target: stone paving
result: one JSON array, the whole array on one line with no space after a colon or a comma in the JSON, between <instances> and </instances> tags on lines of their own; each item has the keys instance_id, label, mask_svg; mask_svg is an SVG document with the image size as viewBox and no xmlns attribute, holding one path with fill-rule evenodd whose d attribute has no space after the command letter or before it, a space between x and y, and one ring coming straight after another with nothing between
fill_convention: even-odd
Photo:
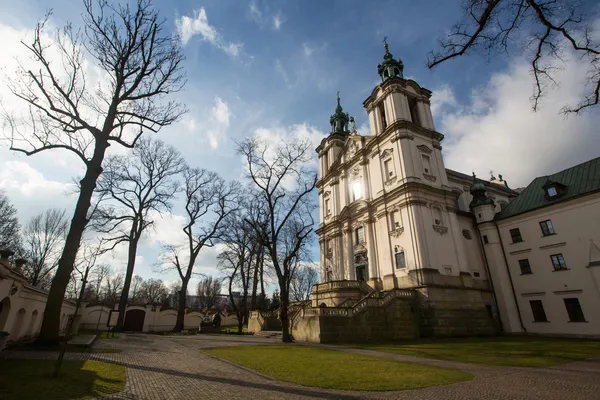
<instances>
[{"instance_id":1,"label":"stone paving","mask_svg":"<svg viewBox=\"0 0 600 400\"><path fill-rule=\"evenodd\" d=\"M200 352L200 348L223 346L258 345L282 344L274 339L256 338L251 336L203 335L174 337L136 334L123 334L120 339L96 341L95 347L121 348L122 353L68 353L66 359L92 359L115 362L126 366L127 382L125 392L102 399L158 400L173 399L245 399L275 400L284 399L336 399L347 400L370 399L400 399L423 400L437 399L460 400L522 399L565 400L600 400L600 359L577 362L557 367L542 369L487 366L418 358L357 349L346 349L336 346L320 346L346 351L406 361L417 361L423 363L462 369L475 374L475 380L444 386L393 392L365 392L332 390L307 387L281 382ZM9 358L54 358L56 354L28 351L4 354Z\"/></svg>"}]
</instances>

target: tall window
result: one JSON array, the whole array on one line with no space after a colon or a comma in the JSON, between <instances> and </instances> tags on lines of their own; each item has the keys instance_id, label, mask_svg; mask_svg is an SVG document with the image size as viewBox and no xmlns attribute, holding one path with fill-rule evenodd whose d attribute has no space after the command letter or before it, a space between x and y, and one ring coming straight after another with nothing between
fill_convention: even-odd
<instances>
[{"instance_id":1,"label":"tall window","mask_svg":"<svg viewBox=\"0 0 600 400\"><path fill-rule=\"evenodd\" d=\"M408 97L408 103L411 116L411 119L413 123L420 126L421 125L419 117L417 101L415 98Z\"/></svg>"},{"instance_id":2,"label":"tall window","mask_svg":"<svg viewBox=\"0 0 600 400\"><path fill-rule=\"evenodd\" d=\"M391 158L384 160L384 171L385 177L384 175L384 180L387 180L393 177L394 175L393 167Z\"/></svg>"},{"instance_id":3,"label":"tall window","mask_svg":"<svg viewBox=\"0 0 600 400\"><path fill-rule=\"evenodd\" d=\"M385 108L383 102L381 102L379 106L379 109L381 117L382 127L382 131L386 129L388 124L387 125L387 120L385 112Z\"/></svg>"},{"instance_id":4,"label":"tall window","mask_svg":"<svg viewBox=\"0 0 600 400\"><path fill-rule=\"evenodd\" d=\"M325 215L329 215L331 213L330 206L330 198L329 200L328 198L324 200L325 206L324 204L325 211Z\"/></svg>"},{"instance_id":5,"label":"tall window","mask_svg":"<svg viewBox=\"0 0 600 400\"><path fill-rule=\"evenodd\" d=\"M357 227L355 231L355 236L356 244L360 244L365 242L364 229L364 227Z\"/></svg>"},{"instance_id":6,"label":"tall window","mask_svg":"<svg viewBox=\"0 0 600 400\"><path fill-rule=\"evenodd\" d=\"M547 236L555 234L555 233L551 220L546 220L539 223L543 234L543 236Z\"/></svg>"},{"instance_id":7,"label":"tall window","mask_svg":"<svg viewBox=\"0 0 600 400\"><path fill-rule=\"evenodd\" d=\"M521 242L523 241L519 228L515 228L510 230L511 240L512 238L512 243L516 243Z\"/></svg>"},{"instance_id":8,"label":"tall window","mask_svg":"<svg viewBox=\"0 0 600 400\"><path fill-rule=\"evenodd\" d=\"M522 276L523 275L528 274L532 274L531 265L530 267L529 260L527 259L520 259L522 260L518 260Z\"/></svg>"},{"instance_id":9,"label":"tall window","mask_svg":"<svg viewBox=\"0 0 600 400\"><path fill-rule=\"evenodd\" d=\"M562 253L561 254L557 254L553 255L550 256L552 261L553 267L555 271L560 270L567 270L568 268L566 264L563 256Z\"/></svg>"},{"instance_id":10,"label":"tall window","mask_svg":"<svg viewBox=\"0 0 600 400\"><path fill-rule=\"evenodd\" d=\"M406 259L404 251L399 251L401 252L395 253L395 259L396 267L397 269L401 269L406 268Z\"/></svg>"},{"instance_id":11,"label":"tall window","mask_svg":"<svg viewBox=\"0 0 600 400\"><path fill-rule=\"evenodd\" d=\"M431 163L429 155L423 154L421 154L423 170L425 174L431 174Z\"/></svg>"},{"instance_id":12,"label":"tall window","mask_svg":"<svg viewBox=\"0 0 600 400\"><path fill-rule=\"evenodd\" d=\"M530 305L532 312L534 320L534 322L546 322L548 321L545 312L542 301L540 300L530 300Z\"/></svg>"},{"instance_id":13,"label":"tall window","mask_svg":"<svg viewBox=\"0 0 600 400\"><path fill-rule=\"evenodd\" d=\"M358 180L357 180L352 183L352 189L353 201L359 200L363 198L363 187L362 183Z\"/></svg>"},{"instance_id":14,"label":"tall window","mask_svg":"<svg viewBox=\"0 0 600 400\"><path fill-rule=\"evenodd\" d=\"M394 210L390 215L390 221L392 230L394 230L398 229L402 226L401 221L400 213L398 210Z\"/></svg>"},{"instance_id":15,"label":"tall window","mask_svg":"<svg viewBox=\"0 0 600 400\"><path fill-rule=\"evenodd\" d=\"M586 322L584 315L579 302L578 298L564 298L565 307L566 307L570 322Z\"/></svg>"}]
</instances>

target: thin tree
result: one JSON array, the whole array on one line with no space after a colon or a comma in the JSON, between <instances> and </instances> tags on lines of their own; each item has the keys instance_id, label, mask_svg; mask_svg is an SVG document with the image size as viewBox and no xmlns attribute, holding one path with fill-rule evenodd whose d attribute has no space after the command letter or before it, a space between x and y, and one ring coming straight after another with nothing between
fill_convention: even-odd
<instances>
[{"instance_id":1,"label":"thin tree","mask_svg":"<svg viewBox=\"0 0 600 400\"><path fill-rule=\"evenodd\" d=\"M130 292L130 301L134 304L139 304L141 301L141 294L144 283L144 279L140 276L138 275L134 275L131 281Z\"/></svg>"},{"instance_id":2,"label":"thin tree","mask_svg":"<svg viewBox=\"0 0 600 400\"><path fill-rule=\"evenodd\" d=\"M11 250L16 253L20 253L21 245L20 226L17 214L17 210L10 202L10 201L3 191L0 190L0 250L5 250L3 249Z\"/></svg>"},{"instance_id":3,"label":"thin tree","mask_svg":"<svg viewBox=\"0 0 600 400\"><path fill-rule=\"evenodd\" d=\"M120 298L123 287L124 279L124 272L115 272L109 269L109 273L105 276L104 295L104 300L108 306L110 306L112 310L118 302Z\"/></svg>"},{"instance_id":4,"label":"thin tree","mask_svg":"<svg viewBox=\"0 0 600 400\"><path fill-rule=\"evenodd\" d=\"M289 330L289 323L287 316L289 301L289 287L295 265L314 228L314 220L312 216L315 206L310 196L317 184L317 172L309 167L312 151L312 147L309 141L287 141L277 145L262 142L257 139L247 139L238 145L238 153L245 158L249 178L253 186L258 205L253 217L247 219L257 234L268 254L278 280L281 302L280 316L282 324L283 342L292 342Z\"/></svg>"},{"instance_id":5,"label":"thin tree","mask_svg":"<svg viewBox=\"0 0 600 400\"><path fill-rule=\"evenodd\" d=\"M79 183L79 193L64 247L49 294L39 338L39 342L57 342L62 300L71 274L83 233L89 221L89 210L97 180L103 170L102 166L107 148L114 143L132 149L144 132L156 132L178 120L185 110L179 103L162 101L168 94L179 91L185 82L182 66L183 56L179 39L165 32L165 21L160 19L150 0L138 0L132 5L114 5L104 0L84 0L83 30L75 30L70 23L55 32L52 41L46 33L48 18L36 26L32 44L23 43L37 67L29 69L22 64L14 77L6 80L11 92L29 108L23 115L5 108L4 115L11 149L29 155L56 149L66 150L78 157L84 165L85 172ZM92 70L88 65L94 65L93 73L101 72L98 82L91 82ZM59 57L53 57L52 51L58 51Z\"/></svg>"},{"instance_id":6,"label":"thin tree","mask_svg":"<svg viewBox=\"0 0 600 400\"><path fill-rule=\"evenodd\" d=\"M28 262L24 268L24 274L28 279L28 283L33 286L38 286L43 289L49 289L54 271L56 269L66 234L68 223L65 210L55 209L49 209L36 215L29 220L23 229L23 251Z\"/></svg>"},{"instance_id":7,"label":"thin tree","mask_svg":"<svg viewBox=\"0 0 600 400\"><path fill-rule=\"evenodd\" d=\"M196 292L199 299L199 308L203 310L207 310L209 311L214 310L219 303L220 296L221 290L221 281L209 275L208 277L201 279L198 283Z\"/></svg>"},{"instance_id":8,"label":"thin tree","mask_svg":"<svg viewBox=\"0 0 600 400\"><path fill-rule=\"evenodd\" d=\"M533 50L530 57L531 69L534 78L533 109L537 110L548 86L558 84L554 78L556 63L561 61L566 51L572 51L580 61L588 66L585 89L578 104L564 106L563 112L577 114L591 107L598 105L600 101L600 46L591 33L591 22L580 7L582 2L575 0L469 0L464 2L462 18L439 43L439 49L430 53L427 67L432 68L451 59L473 52L480 52L484 54L500 53L507 54L513 46L524 48L528 46Z\"/></svg>"},{"instance_id":9,"label":"thin tree","mask_svg":"<svg viewBox=\"0 0 600 400\"><path fill-rule=\"evenodd\" d=\"M180 154L174 147L167 145L162 141L149 138L141 138L128 156L112 156L107 158L104 171L98 182L97 192L102 201L95 211L91 226L97 231L108 235L106 241L112 244L111 249L123 242L128 244L128 258L124 282L120 300L116 331L122 330L129 293L135 265L138 243L144 233L154 222L153 213L158 214L171 209L172 201L179 187L178 181L174 178L181 173L184 163Z\"/></svg>"},{"instance_id":10,"label":"thin tree","mask_svg":"<svg viewBox=\"0 0 600 400\"><path fill-rule=\"evenodd\" d=\"M182 285L179 295L177 320L174 331L179 332L183 329L188 285L191 278L196 260L201 250L216 245L223 237L222 223L229 215L237 210L237 205L239 186L236 182L226 184L224 180L216 174L202 169L188 167L183 171L184 183L184 197L187 222L183 229L187 242L181 246L166 246L162 258L163 268L176 270L181 280Z\"/></svg>"}]
</instances>

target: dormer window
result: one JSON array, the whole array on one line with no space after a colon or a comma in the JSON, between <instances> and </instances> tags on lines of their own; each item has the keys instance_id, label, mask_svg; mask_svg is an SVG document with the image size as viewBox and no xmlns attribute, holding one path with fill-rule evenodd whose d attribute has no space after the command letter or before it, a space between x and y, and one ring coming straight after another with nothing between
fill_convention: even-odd
<instances>
[{"instance_id":1,"label":"dormer window","mask_svg":"<svg viewBox=\"0 0 600 400\"><path fill-rule=\"evenodd\" d=\"M547 195L552 198L553 197L557 196L558 194L557 190L555 186L552 186L547 188Z\"/></svg>"},{"instance_id":2,"label":"dormer window","mask_svg":"<svg viewBox=\"0 0 600 400\"><path fill-rule=\"evenodd\" d=\"M567 186L561 183L548 179L542 187L545 193L546 200L553 200L558 198L565 194L567 190Z\"/></svg>"}]
</instances>

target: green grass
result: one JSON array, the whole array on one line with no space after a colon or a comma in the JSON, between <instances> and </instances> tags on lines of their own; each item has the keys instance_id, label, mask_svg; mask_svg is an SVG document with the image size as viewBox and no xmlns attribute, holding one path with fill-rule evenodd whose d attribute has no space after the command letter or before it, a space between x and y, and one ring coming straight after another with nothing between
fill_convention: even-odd
<instances>
[{"instance_id":1,"label":"green grass","mask_svg":"<svg viewBox=\"0 0 600 400\"><path fill-rule=\"evenodd\" d=\"M600 355L600 341L593 341L568 339L510 337L492 337L488 338L471 338L424 340L392 344L367 344L354 346L360 348L420 357L472 363L505 366L536 367L549 367L580 360Z\"/></svg>"},{"instance_id":2,"label":"green grass","mask_svg":"<svg viewBox=\"0 0 600 400\"><path fill-rule=\"evenodd\" d=\"M216 348L201 350L210 354L254 370L280 380L302 385L325 388L356 390L401 390L448 384L472 379L472 375L463 371L392 360L312 347L311 346L253 346Z\"/></svg>"},{"instance_id":3,"label":"green grass","mask_svg":"<svg viewBox=\"0 0 600 400\"><path fill-rule=\"evenodd\" d=\"M112 332L103 331L99 331L96 333L96 331L92 330L79 330L78 334L83 335L92 335L96 334L97 336L98 339L118 339L119 337L119 333L117 332L114 333L114 337L112 336L113 334Z\"/></svg>"},{"instance_id":4,"label":"green grass","mask_svg":"<svg viewBox=\"0 0 600 400\"><path fill-rule=\"evenodd\" d=\"M117 393L123 391L125 387L125 367L119 365L92 360L84 361L63 361L60 377L56 378L51 377L56 361L54 360L17 360L7 359L0 362L0 399L7 400L36 400L41 398L51 400L70 400L81 399Z\"/></svg>"},{"instance_id":5,"label":"green grass","mask_svg":"<svg viewBox=\"0 0 600 400\"><path fill-rule=\"evenodd\" d=\"M237 324L235 325L229 325L221 326L221 332L224 333L238 333L238 328ZM242 333L247 333L247 325L244 324L242 327Z\"/></svg>"}]
</instances>

